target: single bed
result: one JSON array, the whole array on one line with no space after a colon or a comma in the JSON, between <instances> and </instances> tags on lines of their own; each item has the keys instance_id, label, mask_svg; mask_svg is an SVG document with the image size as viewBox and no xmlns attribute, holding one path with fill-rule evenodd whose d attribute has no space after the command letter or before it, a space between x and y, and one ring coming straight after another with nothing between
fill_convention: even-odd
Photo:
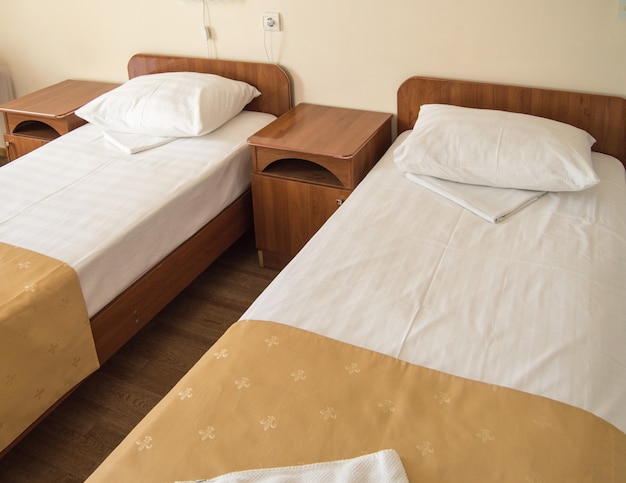
<instances>
[{"instance_id":1,"label":"single bed","mask_svg":"<svg viewBox=\"0 0 626 483\"><path fill-rule=\"evenodd\" d=\"M206 82L206 77L195 73L219 75L228 86L251 92L252 101L204 134L175 137L130 135L122 131L110 131L90 122L1 168L0 178L3 199L0 211L0 241L5 254L0 259L3 279L4 300L18 300L17 304L2 303L0 311L7 314L2 320L3 410L0 416L0 448L8 449L88 374L103 363L236 240L252 226L250 183L250 153L246 138L291 107L291 84L285 72L277 65L143 54L132 56L127 67L131 81L147 82L158 79L160 89L170 85L160 75L186 76L182 83ZM170 124L170 111L162 111L159 124ZM203 83L202 102L210 102ZM54 372L44 373L44 367L55 367ZM70 319L73 325L54 325ZM32 408L24 401L36 401Z\"/></svg>"},{"instance_id":2,"label":"single bed","mask_svg":"<svg viewBox=\"0 0 626 483\"><path fill-rule=\"evenodd\" d=\"M464 481L622 481L626 480L626 176L626 99L541 89L417 77L407 80L398 91L398 139L342 206L229 330L109 456L87 481L178 481L214 478L218 481L266 481L255 478L285 475L306 479L328 471L332 481ZM490 223L469 210L413 182L396 166L398 150L413 132L421 105L452 105L529 114L569 123L590 133L597 139L591 159L599 182L584 190L549 192L498 223ZM246 471L231 479L219 476Z\"/></svg>"}]
</instances>

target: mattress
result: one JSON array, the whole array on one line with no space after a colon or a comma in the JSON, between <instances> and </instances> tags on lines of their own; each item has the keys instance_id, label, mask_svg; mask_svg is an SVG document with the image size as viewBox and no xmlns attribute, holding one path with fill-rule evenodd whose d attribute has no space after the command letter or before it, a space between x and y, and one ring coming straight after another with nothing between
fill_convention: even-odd
<instances>
[{"instance_id":1,"label":"mattress","mask_svg":"<svg viewBox=\"0 0 626 483\"><path fill-rule=\"evenodd\" d=\"M34 251L65 262L77 272L90 317L96 313L174 248L188 238L244 192L250 184L250 152L245 139L276 117L263 113L244 111L219 129L205 136L177 139L165 145L130 155L123 152L105 139L99 128L87 124L0 168L0 190L3 200L0 206L0 241Z\"/></svg>"},{"instance_id":2,"label":"mattress","mask_svg":"<svg viewBox=\"0 0 626 483\"><path fill-rule=\"evenodd\" d=\"M626 431L626 330L626 217L626 183L623 166L611 156L593 153L594 167L602 181L589 190L572 193L549 193L500 223L491 224L458 205L409 181L394 165L392 151L408 135L404 132L343 205L241 317L245 319L276 321L446 373L536 394L585 409Z\"/></svg>"}]
</instances>

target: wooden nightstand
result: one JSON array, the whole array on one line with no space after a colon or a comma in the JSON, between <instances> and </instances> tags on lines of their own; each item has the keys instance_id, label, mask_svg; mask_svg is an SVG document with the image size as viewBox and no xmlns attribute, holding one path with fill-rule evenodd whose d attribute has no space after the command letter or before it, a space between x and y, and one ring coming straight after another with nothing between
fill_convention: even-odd
<instances>
[{"instance_id":1,"label":"wooden nightstand","mask_svg":"<svg viewBox=\"0 0 626 483\"><path fill-rule=\"evenodd\" d=\"M349 195L389 147L391 143L391 114L322 106L302 103L298 105L248 139L248 143L252 149L253 170L252 175L252 189L256 245L259 252L259 261L262 266L279 269L283 268Z\"/></svg>"},{"instance_id":2,"label":"wooden nightstand","mask_svg":"<svg viewBox=\"0 0 626 483\"><path fill-rule=\"evenodd\" d=\"M0 110L3 114L7 132L4 136L8 160L12 161L19 157L68 132L85 123L85 121L75 115L74 111L91 100L119 85L117 84L91 81L67 80L34 92L0 105Z\"/></svg>"}]
</instances>

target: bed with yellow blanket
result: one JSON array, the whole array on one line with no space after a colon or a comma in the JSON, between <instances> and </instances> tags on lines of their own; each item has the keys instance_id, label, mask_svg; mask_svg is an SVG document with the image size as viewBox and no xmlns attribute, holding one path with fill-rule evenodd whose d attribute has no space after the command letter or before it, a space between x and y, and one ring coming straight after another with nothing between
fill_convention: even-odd
<instances>
[{"instance_id":1,"label":"bed with yellow blanket","mask_svg":"<svg viewBox=\"0 0 626 483\"><path fill-rule=\"evenodd\" d=\"M190 481L211 478L221 482L286 475L305 481L322 467L341 481L368 481L368 474L357 462L379 475L379 463L392 453L401 466L390 481L625 481L626 475L626 192L625 100L620 98L448 80L410 78L398 92L399 138L340 208L244 314L94 472L88 481ZM464 165L463 156L470 151L472 167L490 158L493 139L497 139L497 178L525 182L525 186L489 186L443 178L443 172ZM566 139L565 175L557 175L556 156L534 158L527 153L547 148L539 139L555 130L557 139ZM454 161L437 166L439 178L421 171L443 138L446 154L458 148ZM486 202L495 199L518 203L502 217ZM507 177L506 151L518 157L509 169L524 168ZM456 197L433 189L435 182ZM582 152L582 164L569 165ZM486 176L484 169L464 176ZM456 111L449 106L483 110ZM410 157L427 145L416 161ZM426 178L427 187L411 177ZM546 168L532 166L539 158Z\"/></svg>"},{"instance_id":2,"label":"bed with yellow blanket","mask_svg":"<svg viewBox=\"0 0 626 483\"><path fill-rule=\"evenodd\" d=\"M0 280L0 455L53 408L64 396L120 348L252 225L248 137L291 107L290 82L284 70L273 64L142 54L136 54L128 62L129 81L80 108L76 114L89 122L0 168L0 236L2 268ZM69 299L76 310L76 317L69 315Z\"/></svg>"}]
</instances>

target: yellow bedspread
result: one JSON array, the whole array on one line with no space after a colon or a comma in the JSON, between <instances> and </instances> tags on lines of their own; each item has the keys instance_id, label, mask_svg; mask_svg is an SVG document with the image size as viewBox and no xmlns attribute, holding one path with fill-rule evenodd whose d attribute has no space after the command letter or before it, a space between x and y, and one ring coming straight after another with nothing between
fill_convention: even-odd
<instances>
[{"instance_id":1,"label":"yellow bedspread","mask_svg":"<svg viewBox=\"0 0 626 483\"><path fill-rule=\"evenodd\" d=\"M207 478L234 471L328 461L350 458L388 448L398 452L410 481L423 482L581 481L626 482L626 435L604 421L580 409L537 396L460 378L403 362L393 358L271 322L242 321L235 324L118 447L88 481L169 481Z\"/></svg>"},{"instance_id":2,"label":"yellow bedspread","mask_svg":"<svg viewBox=\"0 0 626 483\"><path fill-rule=\"evenodd\" d=\"M83 296L76 274L72 268L61 262L31 251L0 243L0 450L4 449L66 393L96 369L99 365Z\"/></svg>"}]
</instances>

